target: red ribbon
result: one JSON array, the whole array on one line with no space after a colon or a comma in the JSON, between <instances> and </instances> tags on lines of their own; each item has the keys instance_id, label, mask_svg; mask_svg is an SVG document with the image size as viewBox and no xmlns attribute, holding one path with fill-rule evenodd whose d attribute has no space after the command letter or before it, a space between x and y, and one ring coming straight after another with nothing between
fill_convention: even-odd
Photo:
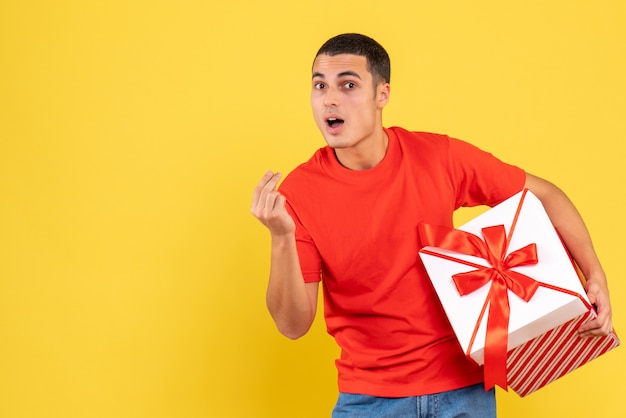
<instances>
[{"instance_id":1,"label":"red ribbon","mask_svg":"<svg viewBox=\"0 0 626 418\"><path fill-rule=\"evenodd\" d=\"M419 224L419 232L422 245L440 248L485 259L492 267L486 267L471 263L467 263L478 268L475 270L453 275L453 280L461 296L471 293L490 282L491 286L485 304L489 303L485 349L484 373L486 391L496 384L507 390L506 366L509 316L510 311L508 297L508 289L527 302L532 298L540 283L527 276L512 270L512 267L525 265L538 264L536 244L532 244L506 255L509 243L504 225L491 226L482 229L484 240L473 234L463 231L450 228L426 224ZM482 319L482 313L474 331L474 337Z\"/></svg>"}]
</instances>

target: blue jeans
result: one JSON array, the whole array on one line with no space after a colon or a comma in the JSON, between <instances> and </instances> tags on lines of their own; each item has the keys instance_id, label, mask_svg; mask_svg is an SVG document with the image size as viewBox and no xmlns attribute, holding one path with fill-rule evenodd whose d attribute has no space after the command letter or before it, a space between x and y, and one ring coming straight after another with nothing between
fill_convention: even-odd
<instances>
[{"instance_id":1,"label":"blue jeans","mask_svg":"<svg viewBox=\"0 0 626 418\"><path fill-rule=\"evenodd\" d=\"M484 384L479 384L456 390L429 395L399 398L385 398L354 394L340 393L339 397L332 414L332 418L451 418L455 417L474 418L485 418L496 417L495 389L484 392Z\"/></svg>"}]
</instances>

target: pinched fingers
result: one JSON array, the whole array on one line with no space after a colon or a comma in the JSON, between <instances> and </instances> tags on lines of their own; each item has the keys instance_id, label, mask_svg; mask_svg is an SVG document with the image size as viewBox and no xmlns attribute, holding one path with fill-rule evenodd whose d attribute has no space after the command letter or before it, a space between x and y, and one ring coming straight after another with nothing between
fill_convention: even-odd
<instances>
[{"instance_id":1,"label":"pinched fingers","mask_svg":"<svg viewBox=\"0 0 626 418\"><path fill-rule=\"evenodd\" d=\"M269 171L266 172L257 185L254 190L251 211L253 214L257 213L260 206L264 206L267 199L268 193L276 190L276 186L281 177L281 173L274 173Z\"/></svg>"},{"instance_id":2,"label":"pinched fingers","mask_svg":"<svg viewBox=\"0 0 626 418\"><path fill-rule=\"evenodd\" d=\"M274 234L280 234L292 232L295 228L293 221L285 208L285 197L277 191L277 185L281 177L281 173L273 173L270 171L265 174L255 188L252 201L251 212L260 222L270 229L270 232Z\"/></svg>"}]
</instances>

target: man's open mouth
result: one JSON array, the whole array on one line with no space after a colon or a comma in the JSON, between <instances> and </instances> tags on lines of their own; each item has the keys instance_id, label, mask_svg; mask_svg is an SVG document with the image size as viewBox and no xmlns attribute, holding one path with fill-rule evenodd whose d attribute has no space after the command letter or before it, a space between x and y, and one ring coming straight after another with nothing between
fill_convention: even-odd
<instances>
[{"instance_id":1,"label":"man's open mouth","mask_svg":"<svg viewBox=\"0 0 626 418\"><path fill-rule=\"evenodd\" d=\"M331 118L333 117L329 118L326 121L329 127L334 128L335 128L343 124L344 122L344 120L336 118Z\"/></svg>"}]
</instances>

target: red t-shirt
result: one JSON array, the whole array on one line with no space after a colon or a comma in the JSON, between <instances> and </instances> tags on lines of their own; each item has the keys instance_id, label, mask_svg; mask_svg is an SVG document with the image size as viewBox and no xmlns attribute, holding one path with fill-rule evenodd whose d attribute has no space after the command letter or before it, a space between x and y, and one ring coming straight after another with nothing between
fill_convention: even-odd
<instances>
[{"instance_id":1,"label":"red t-shirt","mask_svg":"<svg viewBox=\"0 0 626 418\"><path fill-rule=\"evenodd\" d=\"M329 146L318 150L309 161L299 166L285 178L280 190L287 198L287 207L296 224L296 241L304 280L308 282L323 281L326 328L341 348L341 355L337 362L339 391L385 397L417 396L451 390L482 382L482 368L467 360L456 338L418 256L419 242L417 226L420 222L452 226L454 210L462 206L495 205L521 190L525 182L524 172L467 143L441 135L409 132L400 128L385 129L390 140L384 159L373 168L361 171L349 170L340 164Z\"/></svg>"}]
</instances>

